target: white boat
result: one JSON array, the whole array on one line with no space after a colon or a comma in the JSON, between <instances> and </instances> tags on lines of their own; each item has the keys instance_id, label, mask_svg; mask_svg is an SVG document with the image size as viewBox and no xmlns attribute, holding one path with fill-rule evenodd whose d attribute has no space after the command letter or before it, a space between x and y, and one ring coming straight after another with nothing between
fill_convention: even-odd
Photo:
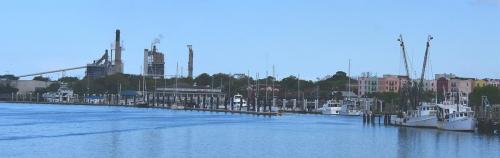
<instances>
[{"instance_id":1,"label":"white boat","mask_svg":"<svg viewBox=\"0 0 500 158\"><path fill-rule=\"evenodd\" d=\"M358 108L360 107L357 107L355 102L350 100L344 100L339 113L340 115L349 116L360 116L364 113Z\"/></svg>"},{"instance_id":2,"label":"white boat","mask_svg":"<svg viewBox=\"0 0 500 158\"><path fill-rule=\"evenodd\" d=\"M398 118L394 119L394 124L402 126L415 127L438 128L437 127L437 106L436 104L428 103L423 103L421 106L417 107L417 109L413 111L410 111L401 118Z\"/></svg>"},{"instance_id":3,"label":"white boat","mask_svg":"<svg viewBox=\"0 0 500 158\"><path fill-rule=\"evenodd\" d=\"M240 107L242 111L246 111L247 109L247 102L244 98L243 100L243 96L239 94L235 94L237 95L234 95L232 103L234 109L236 110L240 110Z\"/></svg>"},{"instance_id":4,"label":"white boat","mask_svg":"<svg viewBox=\"0 0 500 158\"><path fill-rule=\"evenodd\" d=\"M348 99L344 100L341 106L340 112L339 113L340 115L349 116L361 116L363 113L357 105L356 105L357 103L352 100L351 99L351 95L352 93L351 88L351 84L350 71L351 63L349 59L349 63L348 78L348 87L347 85L348 91Z\"/></svg>"},{"instance_id":5,"label":"white boat","mask_svg":"<svg viewBox=\"0 0 500 158\"><path fill-rule=\"evenodd\" d=\"M341 107L340 102L332 100L328 100L326 104L325 103L321 109L322 114L327 115L339 115L340 113Z\"/></svg>"},{"instance_id":6,"label":"white boat","mask_svg":"<svg viewBox=\"0 0 500 158\"><path fill-rule=\"evenodd\" d=\"M67 84L64 83L60 85L60 86L56 92L47 92L41 95L47 102L64 103L70 103L75 101L75 96L73 92L74 91L70 89Z\"/></svg>"},{"instance_id":7,"label":"white boat","mask_svg":"<svg viewBox=\"0 0 500 158\"><path fill-rule=\"evenodd\" d=\"M472 111L470 107L469 107L464 104L456 104L445 103L441 104L438 104L438 112L437 116L438 120L437 128L445 130L460 131L474 131L476 127L476 120L474 117L474 111Z\"/></svg>"}]
</instances>

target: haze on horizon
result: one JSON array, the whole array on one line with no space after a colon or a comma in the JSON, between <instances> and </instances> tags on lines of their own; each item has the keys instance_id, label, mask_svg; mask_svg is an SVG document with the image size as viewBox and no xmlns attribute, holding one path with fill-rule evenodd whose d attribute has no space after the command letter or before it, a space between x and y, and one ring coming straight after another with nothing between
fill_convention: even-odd
<instances>
[{"instance_id":1,"label":"haze on horizon","mask_svg":"<svg viewBox=\"0 0 500 158\"><path fill-rule=\"evenodd\" d=\"M152 41L161 35L160 51L166 53L166 74L175 74L177 62L181 68L187 69L187 44L192 44L195 54L194 71L195 75L205 72L212 74L220 72L229 73L245 73L250 72L253 77L257 71L263 77L267 70L270 75L274 64L279 78L297 74L309 80L333 74L337 71L347 71L349 58L352 63L351 75L358 76L363 72L371 72L380 76L384 74L403 74L403 70L400 48L396 38L403 33L414 73L420 73L427 35L435 36L430 51L431 68L427 75L438 73L453 73L459 76L483 78L500 78L500 19L500 0L436 0L402 1L389 0L373 1L366 0L334 1L327 0L309 1L303 0L281 1L256 0L252 1L237 1L223 0L205 1L201 0L163 1L150 0L146 1L117 0L107 1L92 0L86 1L0 1L0 44L0 74L9 73L19 75L85 65L99 58L114 40L114 29L121 29L124 47L123 58L126 73L140 74L142 64L143 50L149 47ZM65 73L69 76L83 77L84 70ZM61 74L54 74L50 76L57 78Z\"/></svg>"}]
</instances>

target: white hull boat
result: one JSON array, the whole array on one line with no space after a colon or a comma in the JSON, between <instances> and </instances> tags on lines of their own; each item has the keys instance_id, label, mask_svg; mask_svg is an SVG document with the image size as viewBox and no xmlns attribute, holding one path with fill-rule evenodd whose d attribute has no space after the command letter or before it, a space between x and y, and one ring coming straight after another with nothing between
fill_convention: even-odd
<instances>
[{"instance_id":1,"label":"white hull boat","mask_svg":"<svg viewBox=\"0 0 500 158\"><path fill-rule=\"evenodd\" d=\"M326 104L325 103L321 109L321 113L324 115L339 115L341 110L340 103L332 100L329 100Z\"/></svg>"},{"instance_id":2,"label":"white hull boat","mask_svg":"<svg viewBox=\"0 0 500 158\"><path fill-rule=\"evenodd\" d=\"M438 127L439 129L455 131L474 131L476 128L476 120L474 117L474 111L472 111L470 107L469 107L464 104L439 104L438 117Z\"/></svg>"},{"instance_id":3,"label":"white hull boat","mask_svg":"<svg viewBox=\"0 0 500 158\"><path fill-rule=\"evenodd\" d=\"M394 123L395 124L400 126L415 127L435 128L437 127L437 117L435 116L422 116L420 117L402 118L397 118Z\"/></svg>"},{"instance_id":4,"label":"white hull boat","mask_svg":"<svg viewBox=\"0 0 500 158\"><path fill-rule=\"evenodd\" d=\"M348 100L347 99L341 107L341 109L339 113L339 114L345 116L360 116L364 113L356 107L356 103L352 101Z\"/></svg>"},{"instance_id":5,"label":"white hull boat","mask_svg":"<svg viewBox=\"0 0 500 158\"><path fill-rule=\"evenodd\" d=\"M468 118L461 118L453 120L442 121L438 123L438 127L439 129L455 131L474 131L476 127L476 121L474 118L470 118L466 117Z\"/></svg>"},{"instance_id":6,"label":"white hull boat","mask_svg":"<svg viewBox=\"0 0 500 158\"><path fill-rule=\"evenodd\" d=\"M394 124L401 126L414 127L437 128L438 124L438 119L436 115L437 111L437 107L436 104L426 104L424 103L423 105L418 107L416 111L411 111L408 115L403 117L404 118L397 118L394 120Z\"/></svg>"}]
</instances>

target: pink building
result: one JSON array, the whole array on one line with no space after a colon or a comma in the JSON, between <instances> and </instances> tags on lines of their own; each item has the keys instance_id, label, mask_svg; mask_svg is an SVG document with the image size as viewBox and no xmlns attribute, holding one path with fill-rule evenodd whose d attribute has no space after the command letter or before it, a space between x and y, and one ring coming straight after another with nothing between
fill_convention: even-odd
<instances>
[{"instance_id":1,"label":"pink building","mask_svg":"<svg viewBox=\"0 0 500 158\"><path fill-rule=\"evenodd\" d=\"M381 78L379 78L379 89L378 87L379 92L394 92L396 93L400 91L401 87L403 87L404 84L408 83L409 79L407 76L393 75L385 75Z\"/></svg>"},{"instance_id":2,"label":"pink building","mask_svg":"<svg viewBox=\"0 0 500 158\"><path fill-rule=\"evenodd\" d=\"M500 79L484 79L487 81L486 85L493 86L499 88L500 88Z\"/></svg>"}]
</instances>

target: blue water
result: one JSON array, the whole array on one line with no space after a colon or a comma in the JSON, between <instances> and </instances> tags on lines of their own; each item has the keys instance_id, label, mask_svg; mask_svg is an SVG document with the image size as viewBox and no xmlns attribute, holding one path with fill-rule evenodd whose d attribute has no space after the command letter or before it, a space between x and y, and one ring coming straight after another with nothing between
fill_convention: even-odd
<instances>
[{"instance_id":1,"label":"blue water","mask_svg":"<svg viewBox=\"0 0 500 158\"><path fill-rule=\"evenodd\" d=\"M278 157L292 158L299 157L416 157L500 157L500 140L498 136L481 135L474 133L441 131L433 129L402 128L379 125L364 125L359 117L350 117L288 114L277 117L269 117L235 114L203 112L177 111L162 109L156 109L98 106L50 105L16 104L0 103L0 157L160 157L246 157L250 158L265 157L273 158Z\"/></svg>"}]
</instances>

